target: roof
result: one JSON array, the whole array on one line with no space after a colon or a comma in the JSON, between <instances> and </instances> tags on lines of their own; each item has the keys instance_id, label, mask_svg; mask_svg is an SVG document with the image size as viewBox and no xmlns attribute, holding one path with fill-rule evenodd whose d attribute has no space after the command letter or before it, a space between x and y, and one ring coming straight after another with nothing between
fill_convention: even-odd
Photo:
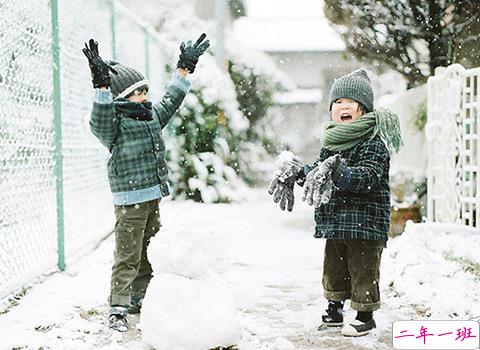
<instances>
[{"instance_id":1,"label":"roof","mask_svg":"<svg viewBox=\"0 0 480 350\"><path fill-rule=\"evenodd\" d=\"M288 51L341 51L345 50L345 45L340 36L326 21L326 19L305 19L301 20L281 19L253 19L244 17L237 20L234 24L234 30L235 34L238 39L247 43L252 47L256 49L269 52Z\"/></svg>"},{"instance_id":2,"label":"roof","mask_svg":"<svg viewBox=\"0 0 480 350\"><path fill-rule=\"evenodd\" d=\"M317 104L321 102L323 97L322 90L314 88L315 89L298 89L281 93L277 93L274 97L274 101L278 104L282 105L297 104Z\"/></svg>"},{"instance_id":3,"label":"roof","mask_svg":"<svg viewBox=\"0 0 480 350\"><path fill-rule=\"evenodd\" d=\"M300 51L342 51L346 49L342 39L324 16L322 0L298 0L294 1L288 0L244 0L247 5L248 16L240 18L234 23L234 31L237 38L255 49L269 52Z\"/></svg>"}]
</instances>

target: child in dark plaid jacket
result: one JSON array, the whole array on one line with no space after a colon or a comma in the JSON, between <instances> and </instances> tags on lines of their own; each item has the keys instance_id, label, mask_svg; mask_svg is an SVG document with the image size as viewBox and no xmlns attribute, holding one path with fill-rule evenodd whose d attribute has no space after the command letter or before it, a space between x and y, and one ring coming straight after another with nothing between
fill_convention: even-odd
<instances>
[{"instance_id":1,"label":"child in dark plaid jacket","mask_svg":"<svg viewBox=\"0 0 480 350\"><path fill-rule=\"evenodd\" d=\"M111 280L109 327L118 331L128 331L127 312L139 313L142 301L151 278L152 269L147 257L147 246L160 227L159 203L161 198L169 194L167 179L168 170L164 159L165 147L161 132L181 104L191 84L185 78L188 73L193 73L199 57L210 46L203 33L194 45L190 42L180 44L181 53L177 65L177 72L173 77L161 101L153 105L148 100L148 81L136 70L114 61L105 61L99 56L97 44L92 38L83 50L89 62L95 94L90 121L91 131L112 154L108 161L108 178L112 193L116 219L115 232L116 245Z\"/></svg>"},{"instance_id":2,"label":"child in dark plaid jacket","mask_svg":"<svg viewBox=\"0 0 480 350\"><path fill-rule=\"evenodd\" d=\"M304 187L304 200L315 205L315 238L326 238L323 275L324 295L328 301L328 308L322 318L322 328L333 326L343 326L341 333L346 336L358 336L367 334L376 326L372 313L380 307L379 276L381 255L388 239L390 211L389 165L391 152L398 151L402 143L398 117L390 111L382 109L373 110L374 95L366 70L361 69L336 79L329 94L329 108L332 120L325 125L322 148L318 160L311 166L305 165L297 156L283 164L272 181L269 190L282 209L293 209L293 189L295 182ZM357 311L356 319L344 326L343 320L343 307L346 299L350 299L352 308Z\"/></svg>"}]
</instances>

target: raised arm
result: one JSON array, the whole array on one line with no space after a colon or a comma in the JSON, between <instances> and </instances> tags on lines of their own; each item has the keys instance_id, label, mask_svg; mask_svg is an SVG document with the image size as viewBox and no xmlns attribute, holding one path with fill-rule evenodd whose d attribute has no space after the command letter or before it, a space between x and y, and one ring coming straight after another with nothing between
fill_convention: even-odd
<instances>
[{"instance_id":1,"label":"raised arm","mask_svg":"<svg viewBox=\"0 0 480 350\"><path fill-rule=\"evenodd\" d=\"M177 74L173 77L167 90L161 101L153 106L154 115L158 118L162 127L165 127L176 111L179 107L190 87L190 83L186 78L187 74L194 72L200 56L203 55L210 45L209 40L206 40L206 35L204 32L193 45L191 41L181 43L179 59L177 63Z\"/></svg>"},{"instance_id":2,"label":"raised arm","mask_svg":"<svg viewBox=\"0 0 480 350\"><path fill-rule=\"evenodd\" d=\"M160 102L156 103L153 107L153 112L155 117L159 119L162 128L164 128L180 106L184 98L190 87L191 83L185 78L188 73L189 72L183 69L178 69L176 74L172 78L166 92L163 96Z\"/></svg>"},{"instance_id":3,"label":"raised arm","mask_svg":"<svg viewBox=\"0 0 480 350\"><path fill-rule=\"evenodd\" d=\"M98 89L95 89L94 101L89 124L92 132L103 145L111 151L113 147L118 131L119 120L116 116L115 109L113 103L113 96L109 89L105 88Z\"/></svg>"},{"instance_id":4,"label":"raised arm","mask_svg":"<svg viewBox=\"0 0 480 350\"><path fill-rule=\"evenodd\" d=\"M95 93L92 111L90 121L90 128L93 133L100 141L104 145L111 151L118 129L118 120L115 115L115 110L113 104L113 96L109 89L111 82L110 73L117 74L117 71L108 64L100 57L98 49L98 44L95 40L90 39L88 45L86 42L83 51L88 60L89 66L91 73L93 87L95 88Z\"/></svg>"}]
</instances>

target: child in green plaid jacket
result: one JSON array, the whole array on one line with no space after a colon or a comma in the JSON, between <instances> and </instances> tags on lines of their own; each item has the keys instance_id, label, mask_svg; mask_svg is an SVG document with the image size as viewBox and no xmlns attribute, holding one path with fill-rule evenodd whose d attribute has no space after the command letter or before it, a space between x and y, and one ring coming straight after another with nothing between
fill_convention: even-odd
<instances>
[{"instance_id":1,"label":"child in green plaid jacket","mask_svg":"<svg viewBox=\"0 0 480 350\"><path fill-rule=\"evenodd\" d=\"M98 55L98 45L92 38L83 50L89 62L95 94L90 121L91 131L109 151L111 155L108 161L108 178L113 197L114 210L116 218L115 233L116 245L111 280L109 327L118 331L128 331L127 312L139 313L142 301L151 278L152 269L147 257L147 246L160 227L159 203L161 198L169 194L167 179L168 171L164 158L165 146L162 136L162 131L179 107L188 91L190 84L185 78L188 73L193 73L199 58L209 46L209 42L203 33L194 45L190 42L180 44L181 52L176 71L161 101L153 105L148 99L148 82L139 71L115 61L105 61Z\"/></svg>"},{"instance_id":2,"label":"child in green plaid jacket","mask_svg":"<svg viewBox=\"0 0 480 350\"><path fill-rule=\"evenodd\" d=\"M274 195L274 202L280 202L281 209L293 209L293 190L295 182L304 187L304 200L315 205L315 238L326 238L323 272L324 295L328 301L327 311L322 317L322 327L343 326L341 333L346 336L358 336L367 334L376 326L372 313L380 307L379 275L381 255L388 239L390 215L390 199L389 176L390 152L399 150L402 143L398 117L386 109L373 110L374 95L366 70L361 69L336 79L329 94L329 108L332 121L326 122L322 148L318 159L312 166L304 166L301 160L294 156L285 161L270 184L269 192ZM343 320L343 308L346 298L351 300L350 306L357 311L356 319L344 326Z\"/></svg>"}]
</instances>

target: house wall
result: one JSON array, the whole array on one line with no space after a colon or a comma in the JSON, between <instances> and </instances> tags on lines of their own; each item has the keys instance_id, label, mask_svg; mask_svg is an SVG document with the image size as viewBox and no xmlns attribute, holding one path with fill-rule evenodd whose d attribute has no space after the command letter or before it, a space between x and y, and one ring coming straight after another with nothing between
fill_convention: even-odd
<instances>
[{"instance_id":1,"label":"house wall","mask_svg":"<svg viewBox=\"0 0 480 350\"><path fill-rule=\"evenodd\" d=\"M216 4L217 0L196 0L194 6L195 12L199 18L206 20L214 20L216 16ZM226 15L225 24L226 28L232 28L234 20L229 9L227 4L225 9Z\"/></svg>"},{"instance_id":2,"label":"house wall","mask_svg":"<svg viewBox=\"0 0 480 350\"><path fill-rule=\"evenodd\" d=\"M334 79L340 75L347 73L358 67L358 63L353 60L348 60L343 57L344 53L341 51L326 51L304 52L267 52L288 75L292 78L299 88L319 88L328 90Z\"/></svg>"},{"instance_id":3,"label":"house wall","mask_svg":"<svg viewBox=\"0 0 480 350\"><path fill-rule=\"evenodd\" d=\"M282 120L276 130L282 143L288 144L293 152L303 157L306 162L313 162L319 154L321 129L324 122L329 120L328 107L328 94L334 79L359 67L356 61L344 59L342 51L288 52L267 52L284 72L293 80L299 89L321 89L320 99L313 101L285 104L280 106L282 111Z\"/></svg>"},{"instance_id":4,"label":"house wall","mask_svg":"<svg viewBox=\"0 0 480 350\"><path fill-rule=\"evenodd\" d=\"M326 117L321 114L319 108L319 104L307 103L301 104L291 104L281 106L281 115L275 125L275 131L284 149L289 149L294 153L298 155L307 163L313 163L320 151L320 135L321 127Z\"/></svg>"},{"instance_id":5,"label":"house wall","mask_svg":"<svg viewBox=\"0 0 480 350\"><path fill-rule=\"evenodd\" d=\"M391 167L392 173L401 172L405 172L417 176L425 176L427 163L427 147L424 131L419 131L414 125L413 121L421 105L426 102L427 94L426 84L422 86L408 90L402 93L384 97L380 99L378 105L389 109L398 114L401 124L402 136L404 145L397 155L392 156Z\"/></svg>"}]
</instances>

